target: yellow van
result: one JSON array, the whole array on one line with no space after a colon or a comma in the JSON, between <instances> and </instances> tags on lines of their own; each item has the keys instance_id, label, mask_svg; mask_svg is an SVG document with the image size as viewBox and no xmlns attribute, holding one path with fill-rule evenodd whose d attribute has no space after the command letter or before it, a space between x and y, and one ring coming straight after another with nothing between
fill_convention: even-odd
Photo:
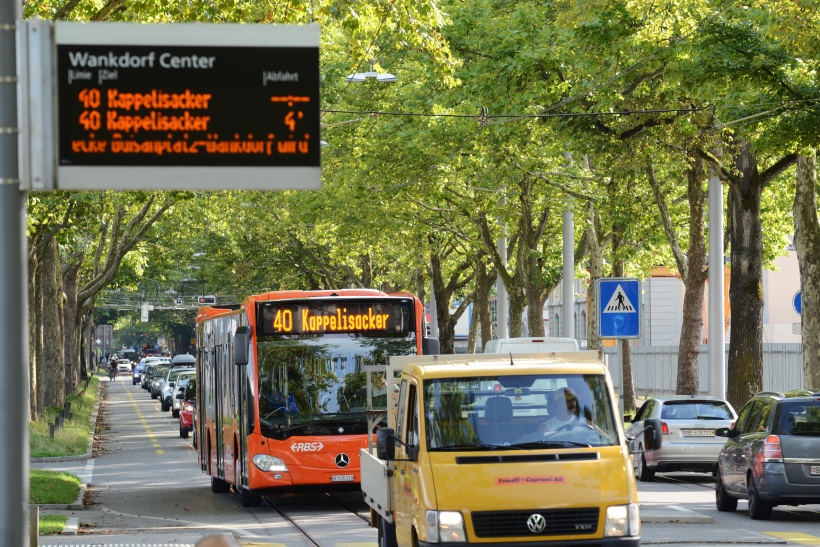
<instances>
[{"instance_id":1,"label":"yellow van","mask_svg":"<svg viewBox=\"0 0 820 547\"><path fill-rule=\"evenodd\" d=\"M390 369L401 371L394 402L388 402L389 427L378 430L376 450L362 450L362 488L372 509L372 525L378 527L379 546L425 546L442 544L515 545L537 546L585 544L631 546L640 545L640 526L636 482L608 371L596 351L541 354L499 355L456 355L391 358ZM661 435L650 428L645 442L656 447Z\"/></svg>"}]
</instances>

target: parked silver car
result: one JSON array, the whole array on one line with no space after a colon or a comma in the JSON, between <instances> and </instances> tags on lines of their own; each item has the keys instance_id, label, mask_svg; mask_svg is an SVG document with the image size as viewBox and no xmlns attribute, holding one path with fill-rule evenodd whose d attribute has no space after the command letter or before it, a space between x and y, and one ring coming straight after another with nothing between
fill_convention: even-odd
<instances>
[{"instance_id":1,"label":"parked silver car","mask_svg":"<svg viewBox=\"0 0 820 547\"><path fill-rule=\"evenodd\" d=\"M637 478L641 481L653 481L656 472L689 471L715 473L718 456L726 441L725 437L716 436L715 429L731 427L738 415L727 400L713 397L701 396L675 395L664 397L650 398L644 402L626 431L627 437L633 437L644 428L646 419L660 419L662 427L662 448L644 451L641 437L636 438L629 445Z\"/></svg>"},{"instance_id":2,"label":"parked silver car","mask_svg":"<svg viewBox=\"0 0 820 547\"><path fill-rule=\"evenodd\" d=\"M167 411L172 407L173 401L174 389L181 374L187 376L195 373L195 369L188 367L177 367L179 366L169 368L164 379L161 389L161 397L160 395L161 409L163 412Z\"/></svg>"}]
</instances>

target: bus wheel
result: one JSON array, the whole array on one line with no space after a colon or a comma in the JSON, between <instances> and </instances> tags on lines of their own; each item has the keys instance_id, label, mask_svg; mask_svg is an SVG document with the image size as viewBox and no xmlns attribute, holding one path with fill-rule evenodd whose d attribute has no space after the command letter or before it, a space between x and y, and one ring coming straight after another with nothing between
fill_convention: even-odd
<instances>
[{"instance_id":1,"label":"bus wheel","mask_svg":"<svg viewBox=\"0 0 820 547\"><path fill-rule=\"evenodd\" d=\"M241 478L240 462L237 458L235 461L235 484L234 489L240 500L241 505L244 507L257 507L261 505L262 497L258 494L252 493L242 487Z\"/></svg>"},{"instance_id":2,"label":"bus wheel","mask_svg":"<svg viewBox=\"0 0 820 547\"><path fill-rule=\"evenodd\" d=\"M230 488L229 484L223 480L213 476L211 476L211 489L213 493L227 493Z\"/></svg>"}]
</instances>

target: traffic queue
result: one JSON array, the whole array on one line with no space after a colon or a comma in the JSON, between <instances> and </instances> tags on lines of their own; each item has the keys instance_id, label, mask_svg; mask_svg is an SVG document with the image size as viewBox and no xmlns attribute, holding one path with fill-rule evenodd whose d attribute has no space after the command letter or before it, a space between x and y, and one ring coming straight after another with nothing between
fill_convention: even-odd
<instances>
[{"instance_id":1,"label":"traffic queue","mask_svg":"<svg viewBox=\"0 0 820 547\"><path fill-rule=\"evenodd\" d=\"M173 357L152 356L143 358L132 370L132 385L140 384L142 388L148 392L152 399L159 400L161 412L170 411L173 417L179 419L179 437L188 438L189 434L193 433L193 443L196 448L197 437L195 429L196 379L195 358L189 354L180 354Z\"/></svg>"}]
</instances>

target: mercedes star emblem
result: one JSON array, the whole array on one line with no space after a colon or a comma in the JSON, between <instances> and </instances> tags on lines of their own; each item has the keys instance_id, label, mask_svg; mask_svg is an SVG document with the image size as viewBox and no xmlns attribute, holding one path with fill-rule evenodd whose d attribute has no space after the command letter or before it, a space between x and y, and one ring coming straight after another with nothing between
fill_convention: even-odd
<instances>
[{"instance_id":1,"label":"mercedes star emblem","mask_svg":"<svg viewBox=\"0 0 820 547\"><path fill-rule=\"evenodd\" d=\"M336 456L335 461L336 465L341 468L347 467L349 465L350 461L349 457L347 454L341 453Z\"/></svg>"},{"instance_id":2,"label":"mercedes star emblem","mask_svg":"<svg viewBox=\"0 0 820 547\"><path fill-rule=\"evenodd\" d=\"M534 533L538 533L543 532L546 526L546 521L544 517L540 514L532 514L527 520L527 526L530 531Z\"/></svg>"}]
</instances>

